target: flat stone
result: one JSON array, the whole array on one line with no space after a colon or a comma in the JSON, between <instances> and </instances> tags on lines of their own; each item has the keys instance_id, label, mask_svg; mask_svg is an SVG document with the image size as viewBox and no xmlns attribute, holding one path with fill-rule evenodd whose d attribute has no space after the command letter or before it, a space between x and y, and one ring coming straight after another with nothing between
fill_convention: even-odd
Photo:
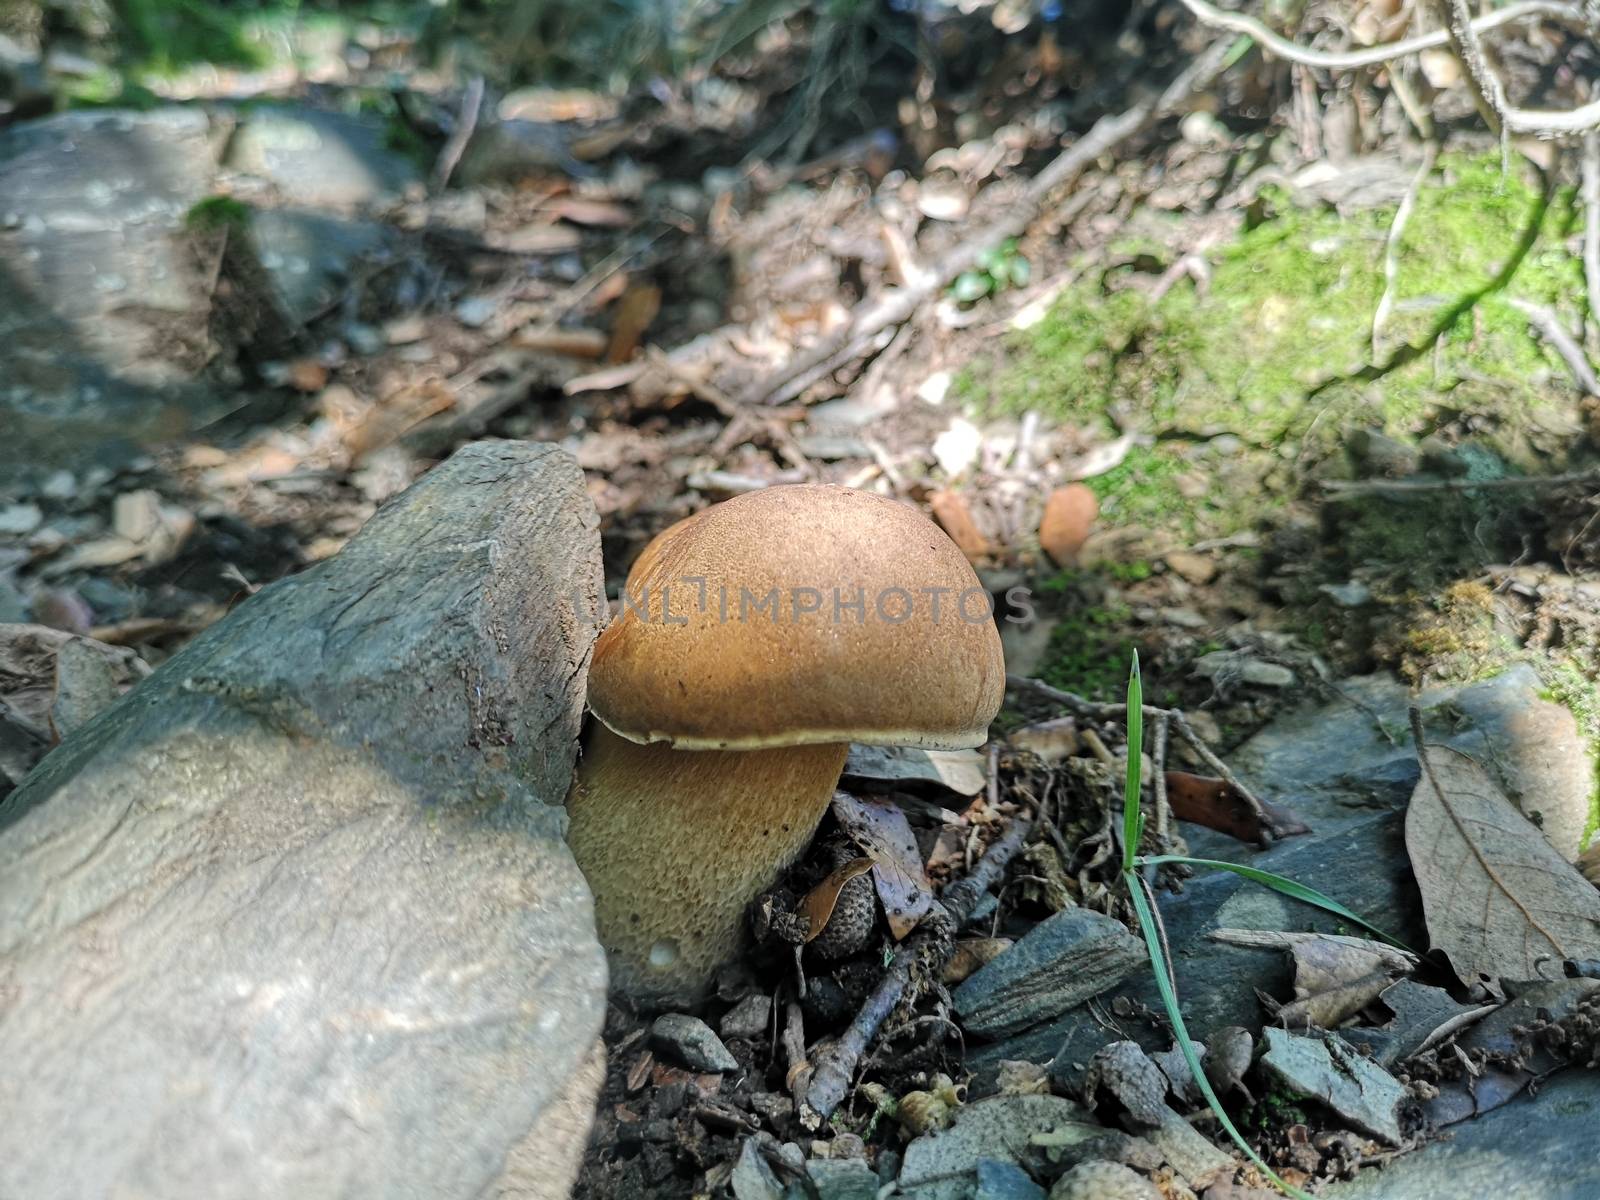
<instances>
[{"instance_id":1,"label":"flat stone","mask_svg":"<svg viewBox=\"0 0 1600 1200\"><path fill-rule=\"evenodd\" d=\"M1240 652L1221 650L1210 652L1196 660L1193 667L1194 673L1201 677L1249 684L1279 689L1291 687L1297 682L1294 672L1287 667L1261 660Z\"/></svg>"},{"instance_id":2,"label":"flat stone","mask_svg":"<svg viewBox=\"0 0 1600 1200\"><path fill-rule=\"evenodd\" d=\"M6 345L6 372L0 392L0 462L44 466L91 461L99 454L122 462L136 454L137 443L173 436L224 411L224 399L180 362L200 359L181 352L189 339L204 331L208 286L182 232L184 215L209 190L215 171L210 122L199 109L173 107L141 112L81 109L0 129L0 168L6 181L0 236L0 269L8 285L0 291L0 336Z\"/></svg>"},{"instance_id":3,"label":"flat stone","mask_svg":"<svg viewBox=\"0 0 1600 1200\"><path fill-rule=\"evenodd\" d=\"M974 1200L1045 1200L1046 1192L1023 1169L1011 1162L989 1158L978 1159L976 1170L977 1184Z\"/></svg>"},{"instance_id":4,"label":"flat stone","mask_svg":"<svg viewBox=\"0 0 1600 1200\"><path fill-rule=\"evenodd\" d=\"M1114 919L1087 910L1068 909L1047 918L1011 947L964 982L951 996L963 1027L969 1034L992 1038L1015 1032L1054 1017L1116 984L1146 960L1143 944Z\"/></svg>"},{"instance_id":5,"label":"flat stone","mask_svg":"<svg viewBox=\"0 0 1600 1200\"><path fill-rule=\"evenodd\" d=\"M1219 569L1216 562L1210 555L1186 551L1176 550L1166 554L1165 561L1170 570L1191 584L1204 585L1214 580Z\"/></svg>"},{"instance_id":6,"label":"flat stone","mask_svg":"<svg viewBox=\"0 0 1600 1200\"><path fill-rule=\"evenodd\" d=\"M756 1038L766 1032L771 1018L771 998L764 993L757 992L745 997L724 1014L719 1023L720 1035L724 1037Z\"/></svg>"},{"instance_id":7,"label":"flat stone","mask_svg":"<svg viewBox=\"0 0 1600 1200\"><path fill-rule=\"evenodd\" d=\"M1260 1060L1263 1067L1288 1089L1321 1102L1345 1122L1395 1146L1402 1140L1398 1112L1407 1095L1406 1089L1378 1064L1356 1053L1337 1038L1325 1039L1292 1035L1280 1028L1267 1026L1262 1033L1265 1050Z\"/></svg>"},{"instance_id":8,"label":"flat stone","mask_svg":"<svg viewBox=\"0 0 1600 1200\"><path fill-rule=\"evenodd\" d=\"M385 146L385 124L380 120L300 106L257 106L246 113L230 141L226 165L233 170L270 180L288 206L347 208L368 205L399 192L420 177L415 163Z\"/></svg>"},{"instance_id":9,"label":"flat stone","mask_svg":"<svg viewBox=\"0 0 1600 1200\"><path fill-rule=\"evenodd\" d=\"M682 1013L667 1013L657 1018L651 1028L651 1044L693 1070L711 1072L738 1071L739 1063L704 1021Z\"/></svg>"},{"instance_id":10,"label":"flat stone","mask_svg":"<svg viewBox=\"0 0 1600 1200\"><path fill-rule=\"evenodd\" d=\"M745 1138L732 1172L730 1187L735 1200L782 1200L784 1189L775 1172L762 1154L755 1138Z\"/></svg>"},{"instance_id":11,"label":"flat stone","mask_svg":"<svg viewBox=\"0 0 1600 1200\"><path fill-rule=\"evenodd\" d=\"M381 255L391 245L391 234L379 223L293 208L274 208L253 213L249 229L257 257L272 282L280 308L288 319L300 326L324 311L338 298L361 261Z\"/></svg>"},{"instance_id":12,"label":"flat stone","mask_svg":"<svg viewBox=\"0 0 1600 1200\"><path fill-rule=\"evenodd\" d=\"M0 507L0 534L17 536L29 534L42 523L43 515L39 507L30 503L19 503Z\"/></svg>"},{"instance_id":13,"label":"flat stone","mask_svg":"<svg viewBox=\"0 0 1600 1200\"><path fill-rule=\"evenodd\" d=\"M1048 1163L1047 1151L1029 1141L1033 1134L1080 1132L1084 1140L1103 1135L1106 1131L1075 1102L1060 1096L1013 1094L982 1099L959 1109L951 1127L916 1138L906 1148L899 1179L901 1189L924 1200L968 1200L976 1190L978 1162L986 1159L1015 1165L1030 1173L1042 1172Z\"/></svg>"},{"instance_id":14,"label":"flat stone","mask_svg":"<svg viewBox=\"0 0 1600 1200\"><path fill-rule=\"evenodd\" d=\"M857 1158L841 1159L811 1159L806 1164L807 1177L815 1191L817 1200L875 1200L883 1182L864 1160Z\"/></svg>"},{"instance_id":15,"label":"flat stone","mask_svg":"<svg viewBox=\"0 0 1600 1200\"><path fill-rule=\"evenodd\" d=\"M1566 1070L1540 1086L1537 1096L1525 1096L1490 1113L1452 1126L1446 1139L1429 1140L1379 1169L1363 1169L1354 1180L1325 1185L1318 1194L1328 1200L1462 1200L1467 1197L1500 1200L1591 1200L1600 1195L1600 1155L1595 1154L1595 1129L1600 1126L1600 1071Z\"/></svg>"}]
</instances>

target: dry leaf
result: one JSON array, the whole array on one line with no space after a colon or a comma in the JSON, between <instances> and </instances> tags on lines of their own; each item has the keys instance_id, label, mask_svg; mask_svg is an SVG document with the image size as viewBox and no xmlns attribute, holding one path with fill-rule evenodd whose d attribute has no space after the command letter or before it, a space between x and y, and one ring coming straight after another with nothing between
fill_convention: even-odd
<instances>
[{"instance_id":1,"label":"dry leaf","mask_svg":"<svg viewBox=\"0 0 1600 1200\"><path fill-rule=\"evenodd\" d=\"M929 498L930 507L936 520L957 546L969 560L982 560L993 553L993 547L978 527L964 498L960 493L948 490L941 490L933 493Z\"/></svg>"},{"instance_id":2,"label":"dry leaf","mask_svg":"<svg viewBox=\"0 0 1600 1200\"><path fill-rule=\"evenodd\" d=\"M873 861L870 857L861 857L850 861L836 869L808 892L798 907L798 911L805 916L807 923L805 942L809 943L818 937L826 927L836 906L840 892L849 881L872 869Z\"/></svg>"},{"instance_id":3,"label":"dry leaf","mask_svg":"<svg viewBox=\"0 0 1600 1200\"><path fill-rule=\"evenodd\" d=\"M1046 504L1039 532L1040 546L1058 566L1067 566L1075 562L1078 553L1088 537L1098 513L1098 502L1092 490L1083 484L1073 483L1052 492Z\"/></svg>"},{"instance_id":4,"label":"dry leaf","mask_svg":"<svg viewBox=\"0 0 1600 1200\"><path fill-rule=\"evenodd\" d=\"M1540 959L1600 959L1600 895L1508 800L1484 769L1473 758L1443 746L1418 747L1424 773L1412 796L1406 820L1406 845L1424 902L1425 917L1432 942L1447 954L1458 978L1468 986L1483 981L1540 979Z\"/></svg>"},{"instance_id":5,"label":"dry leaf","mask_svg":"<svg viewBox=\"0 0 1600 1200\"><path fill-rule=\"evenodd\" d=\"M618 364L626 362L633 357L644 334L660 311L663 292L652 284L638 284L630 287L620 300L613 321L611 338L606 358L609 363Z\"/></svg>"},{"instance_id":6,"label":"dry leaf","mask_svg":"<svg viewBox=\"0 0 1600 1200\"><path fill-rule=\"evenodd\" d=\"M1310 828L1292 810L1263 801L1261 807L1268 827L1263 829L1262 817L1236 787L1226 781L1168 770L1165 777L1169 803L1174 816L1203 825L1248 843L1265 844L1270 840L1310 833Z\"/></svg>"},{"instance_id":7,"label":"dry leaf","mask_svg":"<svg viewBox=\"0 0 1600 1200\"><path fill-rule=\"evenodd\" d=\"M891 802L864 800L838 790L834 796L832 811L840 826L863 853L872 859L874 883L895 941L903 939L932 907L932 897L922 865L915 838L903 812Z\"/></svg>"},{"instance_id":8,"label":"dry leaf","mask_svg":"<svg viewBox=\"0 0 1600 1200\"><path fill-rule=\"evenodd\" d=\"M1008 739L1015 748L1032 752L1046 765L1057 764L1077 754L1082 746L1076 717L1066 716L1036 723L1014 731Z\"/></svg>"}]
</instances>

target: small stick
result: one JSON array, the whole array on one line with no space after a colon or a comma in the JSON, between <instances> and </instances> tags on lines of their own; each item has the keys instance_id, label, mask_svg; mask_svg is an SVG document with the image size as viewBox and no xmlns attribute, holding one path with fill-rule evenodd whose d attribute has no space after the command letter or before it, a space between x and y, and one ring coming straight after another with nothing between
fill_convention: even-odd
<instances>
[{"instance_id":1,"label":"small stick","mask_svg":"<svg viewBox=\"0 0 1600 1200\"><path fill-rule=\"evenodd\" d=\"M1600 397L1600 381L1580 345L1562 325L1555 313L1550 309L1513 297L1508 302L1525 315L1532 326L1551 346L1567 365L1579 387L1590 396Z\"/></svg>"},{"instance_id":2,"label":"small stick","mask_svg":"<svg viewBox=\"0 0 1600 1200\"><path fill-rule=\"evenodd\" d=\"M1590 131L1584 138L1582 153L1582 196L1585 208L1585 219L1583 253L1589 305L1589 322L1600 331L1600 132Z\"/></svg>"},{"instance_id":3,"label":"small stick","mask_svg":"<svg viewBox=\"0 0 1600 1200\"><path fill-rule=\"evenodd\" d=\"M433 191L442 192L448 184L478 123L485 87L484 77L476 75L467 83L455 123L436 161L433 176Z\"/></svg>"},{"instance_id":4,"label":"small stick","mask_svg":"<svg viewBox=\"0 0 1600 1200\"><path fill-rule=\"evenodd\" d=\"M1386 243L1384 266L1385 283L1383 292L1373 314L1371 329L1372 356L1375 361L1380 357L1380 343L1382 328L1392 308L1398 276L1398 262L1400 243L1423 184L1433 169L1437 154L1437 142L1429 141L1425 148L1423 158L1392 220Z\"/></svg>"},{"instance_id":5,"label":"small stick","mask_svg":"<svg viewBox=\"0 0 1600 1200\"><path fill-rule=\"evenodd\" d=\"M969 875L945 888L938 902L914 933L897 948L887 971L837 1041L819 1053L799 1111L802 1124L811 1131L821 1127L847 1095L862 1056L910 987L912 970L920 964L932 969L942 965L953 951L953 934L966 923L982 895L999 879L1012 857L1020 850L1033 826L1029 821L1018 819L989 849Z\"/></svg>"},{"instance_id":6,"label":"small stick","mask_svg":"<svg viewBox=\"0 0 1600 1200\"><path fill-rule=\"evenodd\" d=\"M1304 47L1280 35L1255 18L1239 13L1222 11L1203 0L1180 0L1203 24L1231 32L1247 34L1259 43L1264 51L1289 61L1332 70L1346 70L1377 65L1449 43L1449 30L1440 29L1399 41L1348 52L1329 52ZM1544 0L1524 0L1470 21L1472 31L1482 33L1519 20L1540 17L1548 17L1577 24L1582 20L1578 5Z\"/></svg>"}]
</instances>

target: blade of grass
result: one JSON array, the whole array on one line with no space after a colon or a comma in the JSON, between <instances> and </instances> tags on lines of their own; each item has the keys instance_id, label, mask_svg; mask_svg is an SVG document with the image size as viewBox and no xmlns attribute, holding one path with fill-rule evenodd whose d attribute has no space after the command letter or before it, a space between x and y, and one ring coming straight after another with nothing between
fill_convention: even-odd
<instances>
[{"instance_id":1,"label":"blade of grass","mask_svg":"<svg viewBox=\"0 0 1600 1200\"><path fill-rule=\"evenodd\" d=\"M1168 973L1169 967L1161 948L1150 906L1130 868L1124 876L1154 970L1157 986L1177 1043L1194 1080L1214 1114L1235 1143L1258 1169L1287 1195L1299 1200L1313 1200L1310 1196L1282 1179L1260 1158L1231 1121L1205 1074L1191 1043Z\"/></svg>"},{"instance_id":2,"label":"blade of grass","mask_svg":"<svg viewBox=\"0 0 1600 1200\"><path fill-rule=\"evenodd\" d=\"M1138 850L1142 823L1141 800L1141 787L1143 724L1142 682L1138 654L1136 649L1133 654L1127 690L1127 734L1126 753L1127 765L1125 785L1123 837L1123 872L1131 872Z\"/></svg>"},{"instance_id":3,"label":"blade of grass","mask_svg":"<svg viewBox=\"0 0 1600 1200\"><path fill-rule=\"evenodd\" d=\"M1299 901L1319 908L1353 922L1391 944L1412 953L1417 953L1404 943L1366 920L1339 902L1312 888L1287 877L1243 864L1177 855L1158 855L1138 858L1135 865L1142 867L1172 863L1226 870Z\"/></svg>"}]
</instances>

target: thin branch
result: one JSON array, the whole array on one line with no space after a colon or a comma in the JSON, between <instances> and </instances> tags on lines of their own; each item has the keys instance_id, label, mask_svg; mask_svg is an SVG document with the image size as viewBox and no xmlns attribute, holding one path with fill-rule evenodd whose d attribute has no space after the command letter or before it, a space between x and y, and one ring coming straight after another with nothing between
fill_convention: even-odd
<instances>
[{"instance_id":1,"label":"thin branch","mask_svg":"<svg viewBox=\"0 0 1600 1200\"><path fill-rule=\"evenodd\" d=\"M1425 147L1423 159L1392 219L1386 245L1384 263L1384 289L1373 315L1371 330L1371 344L1373 360L1377 362L1381 358L1380 341L1382 329L1392 308L1398 276L1400 243L1423 184L1432 171L1437 157L1437 143L1430 140Z\"/></svg>"},{"instance_id":2,"label":"thin branch","mask_svg":"<svg viewBox=\"0 0 1600 1200\"><path fill-rule=\"evenodd\" d=\"M454 126L436 161L433 174L433 190L440 193L446 188L477 126L485 91L485 82L483 76L474 76L466 86Z\"/></svg>"},{"instance_id":3,"label":"thin branch","mask_svg":"<svg viewBox=\"0 0 1600 1200\"><path fill-rule=\"evenodd\" d=\"M1322 51L1302 46L1278 34L1253 17L1216 8L1205 0L1180 0L1204 25L1249 35L1267 52L1290 61L1333 70L1346 70L1378 65L1449 43L1449 31L1442 29L1357 51L1337 52ZM1473 32L1482 33L1519 20L1545 17L1579 25L1583 15L1577 5L1554 0L1523 0L1474 19L1470 24Z\"/></svg>"},{"instance_id":4,"label":"thin branch","mask_svg":"<svg viewBox=\"0 0 1600 1200\"><path fill-rule=\"evenodd\" d=\"M1515 298L1508 302L1525 315L1533 327L1551 346L1567 365L1579 387L1591 396L1600 397L1600 381L1578 341L1564 328L1556 314L1548 308Z\"/></svg>"},{"instance_id":5,"label":"thin branch","mask_svg":"<svg viewBox=\"0 0 1600 1200\"><path fill-rule=\"evenodd\" d=\"M1471 481L1454 479L1390 480L1323 480L1320 485L1330 499L1339 500L1373 495L1442 492L1470 492L1483 489L1522 488L1536 489L1600 483L1600 468L1547 476L1514 476Z\"/></svg>"},{"instance_id":6,"label":"thin branch","mask_svg":"<svg viewBox=\"0 0 1600 1200\"><path fill-rule=\"evenodd\" d=\"M1585 220L1583 252L1589 307L1589 322L1595 329L1600 330L1600 132L1591 131L1585 136L1582 153L1582 196L1585 208Z\"/></svg>"},{"instance_id":7,"label":"thin branch","mask_svg":"<svg viewBox=\"0 0 1600 1200\"><path fill-rule=\"evenodd\" d=\"M862 1056L911 986L913 972L931 972L935 978L952 951L954 933L969 919L980 898L999 879L1032 830L1032 822L1016 818L1004 835L991 845L969 875L945 888L936 907L896 950L888 968L851 1023L833 1044L818 1053L800 1112L802 1123L809 1129L819 1129L848 1094ZM931 954L942 961L928 962Z\"/></svg>"}]
</instances>

